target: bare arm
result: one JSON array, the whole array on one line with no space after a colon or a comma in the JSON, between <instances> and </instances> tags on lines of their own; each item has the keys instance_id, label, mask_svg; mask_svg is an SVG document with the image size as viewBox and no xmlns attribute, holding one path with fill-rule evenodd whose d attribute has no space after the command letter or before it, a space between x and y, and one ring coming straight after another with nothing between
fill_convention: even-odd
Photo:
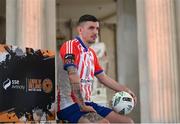
<instances>
[{"instance_id":1,"label":"bare arm","mask_svg":"<svg viewBox=\"0 0 180 124\"><path fill-rule=\"evenodd\" d=\"M97 75L96 76L102 84L103 84L113 90L117 92L121 91L125 91L131 94L135 101L136 104L137 100L137 99L135 95L130 89L123 85L122 85L111 78L104 73L101 73Z\"/></svg>"},{"instance_id":2,"label":"bare arm","mask_svg":"<svg viewBox=\"0 0 180 124\"><path fill-rule=\"evenodd\" d=\"M86 106L83 99L80 89L80 79L78 74L77 73L77 69L73 66L71 66L67 68L68 74L70 81L73 94L74 92L76 102L78 103L82 111L92 112L96 112L95 111L91 106Z\"/></svg>"}]
</instances>

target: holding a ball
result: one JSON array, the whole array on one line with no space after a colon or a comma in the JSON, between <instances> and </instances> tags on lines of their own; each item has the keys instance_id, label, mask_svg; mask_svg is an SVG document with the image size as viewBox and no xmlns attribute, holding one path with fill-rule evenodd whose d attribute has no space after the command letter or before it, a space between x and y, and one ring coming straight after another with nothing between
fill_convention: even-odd
<instances>
[{"instance_id":1,"label":"holding a ball","mask_svg":"<svg viewBox=\"0 0 180 124\"><path fill-rule=\"evenodd\" d=\"M112 107L114 111L120 114L124 115L128 114L133 110L134 106L134 98L128 93L124 91L119 92L115 93L115 94L112 99Z\"/></svg>"},{"instance_id":2,"label":"holding a ball","mask_svg":"<svg viewBox=\"0 0 180 124\"><path fill-rule=\"evenodd\" d=\"M108 76L103 69L100 64L97 56L95 52L90 46L95 42L99 35L100 24L98 19L94 15L85 14L80 17L77 26L77 30L78 36L75 38L64 42L60 49L59 59L61 60L58 69L59 69L64 73L60 73L58 81L59 87L60 92L58 94L59 98L58 101L58 105L57 118L60 120L66 120L70 123L133 123L133 120L129 117L118 113L122 113L126 114L132 110L134 106L132 102L136 103L136 97L134 93L127 87L116 81ZM99 105L91 100L93 89L92 87L94 82L94 76L98 79L100 83L107 87L116 92L126 91L127 93L131 94L132 98L124 93L115 95L113 102L114 110L106 106ZM66 77L69 79L61 80ZM127 102L129 104L126 106ZM63 72L63 68L65 72Z\"/></svg>"}]
</instances>

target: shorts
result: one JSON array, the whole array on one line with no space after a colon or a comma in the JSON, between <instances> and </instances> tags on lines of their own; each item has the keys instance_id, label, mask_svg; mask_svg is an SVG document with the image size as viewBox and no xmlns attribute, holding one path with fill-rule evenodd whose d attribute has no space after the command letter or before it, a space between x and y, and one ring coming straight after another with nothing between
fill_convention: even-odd
<instances>
[{"instance_id":1,"label":"shorts","mask_svg":"<svg viewBox=\"0 0 180 124\"><path fill-rule=\"evenodd\" d=\"M57 111L57 116L59 120L66 120L70 123L78 123L78 120L84 115L88 113L89 112L84 112L80 111L80 108L78 104L76 103L72 105L58 112ZM99 105L95 103L91 102L87 102L84 104L91 106L95 109L97 113L103 117L106 117L111 111L112 113L112 109L102 106Z\"/></svg>"}]
</instances>

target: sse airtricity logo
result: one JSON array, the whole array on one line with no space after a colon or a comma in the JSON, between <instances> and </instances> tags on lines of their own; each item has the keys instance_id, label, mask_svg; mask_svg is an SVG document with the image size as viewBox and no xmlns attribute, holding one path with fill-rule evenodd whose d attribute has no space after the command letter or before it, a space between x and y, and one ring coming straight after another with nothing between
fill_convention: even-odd
<instances>
[{"instance_id":1,"label":"sse airtricity logo","mask_svg":"<svg viewBox=\"0 0 180 124\"><path fill-rule=\"evenodd\" d=\"M3 87L5 90L9 87L11 86L11 80L8 78L7 80L3 82Z\"/></svg>"}]
</instances>

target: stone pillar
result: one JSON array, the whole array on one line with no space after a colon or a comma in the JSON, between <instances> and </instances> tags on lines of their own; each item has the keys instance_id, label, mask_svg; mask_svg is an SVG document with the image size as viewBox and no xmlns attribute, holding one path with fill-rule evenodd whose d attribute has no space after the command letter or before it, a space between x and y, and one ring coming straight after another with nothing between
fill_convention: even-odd
<instances>
[{"instance_id":1,"label":"stone pillar","mask_svg":"<svg viewBox=\"0 0 180 124\"><path fill-rule=\"evenodd\" d=\"M178 69L179 73L178 71L178 77L180 77L180 0L175 0L174 5L175 3L175 18L176 26L175 24L176 30L176 36L177 34L176 38L178 43L177 47L178 45L177 49L178 47ZM180 89L180 85L179 83L178 92ZM180 98L178 98L179 102L179 105L180 103ZM180 123L180 116L178 119ZM180 111L180 105L179 106L179 113ZM180 94L180 92L177 93Z\"/></svg>"},{"instance_id":2,"label":"stone pillar","mask_svg":"<svg viewBox=\"0 0 180 124\"><path fill-rule=\"evenodd\" d=\"M7 34L6 38L7 40L7 44L18 45L16 46L27 47L37 48L46 49L55 49L55 42L56 36L55 31L55 0L50 0L52 1L46 0L7 0L7 16L6 14L7 20L6 28L7 30Z\"/></svg>"},{"instance_id":3,"label":"stone pillar","mask_svg":"<svg viewBox=\"0 0 180 124\"><path fill-rule=\"evenodd\" d=\"M179 87L178 83L179 79L178 73L177 48L176 32L175 27L175 23L174 0L137 0L138 30L139 53L140 79L140 85L141 103L142 101L141 108L142 116L141 118L142 122L179 122ZM148 113L146 117L146 113ZM147 112L144 111L147 110Z\"/></svg>"},{"instance_id":4,"label":"stone pillar","mask_svg":"<svg viewBox=\"0 0 180 124\"><path fill-rule=\"evenodd\" d=\"M132 0L117 0L117 43L116 47L117 51L117 63L118 69L117 67L118 75L118 79L119 83L123 84L130 88L136 95L138 99L138 102L135 108L131 113L129 116L132 117L135 122L140 122L140 109L139 89L139 79L138 60L138 54L137 37L137 33L136 14L136 1Z\"/></svg>"},{"instance_id":5,"label":"stone pillar","mask_svg":"<svg viewBox=\"0 0 180 124\"><path fill-rule=\"evenodd\" d=\"M43 24L45 36L44 37L44 48L52 50L56 50L56 0L43 0L44 2L44 7L43 12L44 10L44 15L43 20L44 18L44 24Z\"/></svg>"},{"instance_id":6,"label":"stone pillar","mask_svg":"<svg viewBox=\"0 0 180 124\"><path fill-rule=\"evenodd\" d=\"M43 35L42 24L42 16L43 7L42 0L18 0L18 15L18 32L19 34L17 39L18 43L17 45L20 46L25 46L38 48L38 47L42 48Z\"/></svg>"},{"instance_id":7,"label":"stone pillar","mask_svg":"<svg viewBox=\"0 0 180 124\"><path fill-rule=\"evenodd\" d=\"M12 0L14 1L10 0L6 0L6 44L17 45L17 33L18 35L17 28L17 0Z\"/></svg>"},{"instance_id":8,"label":"stone pillar","mask_svg":"<svg viewBox=\"0 0 180 124\"><path fill-rule=\"evenodd\" d=\"M147 45L146 26L145 15L145 11L144 0L138 0L136 1L137 15L137 32L138 46L139 64L139 81L140 103L140 107L141 113L140 111L141 121L139 121L143 123L145 122L149 123L151 122L150 115L151 117L150 108L150 102L151 104L149 97L150 92L149 85L149 68L148 57L148 53L147 49L148 49Z\"/></svg>"}]
</instances>

